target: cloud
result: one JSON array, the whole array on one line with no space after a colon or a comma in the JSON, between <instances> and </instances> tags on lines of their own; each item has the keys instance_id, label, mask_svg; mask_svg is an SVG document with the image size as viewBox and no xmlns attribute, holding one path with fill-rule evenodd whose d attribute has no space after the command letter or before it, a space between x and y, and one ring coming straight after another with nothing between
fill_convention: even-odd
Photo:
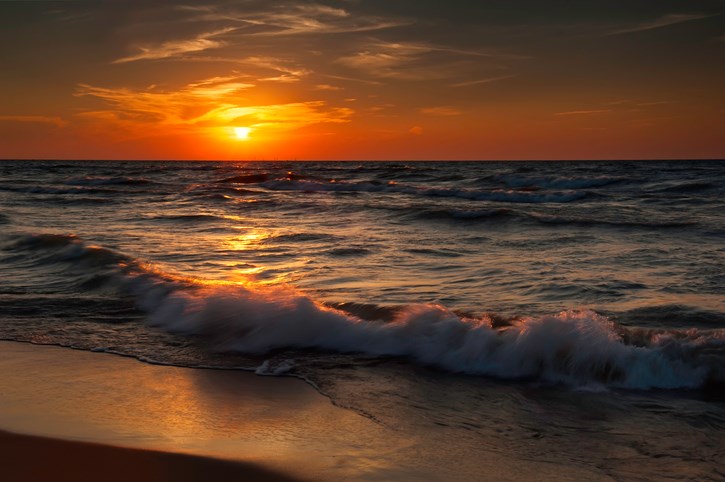
<instances>
[{"instance_id":1,"label":"cloud","mask_svg":"<svg viewBox=\"0 0 725 482\"><path fill-rule=\"evenodd\" d=\"M610 36L632 33L645 31L662 28L690 21L703 19L715 16L716 15L696 14L668 14L653 20L610 32L605 35Z\"/></svg>"},{"instance_id":2,"label":"cloud","mask_svg":"<svg viewBox=\"0 0 725 482\"><path fill-rule=\"evenodd\" d=\"M509 74L511 75L507 75L485 78L470 81L466 81L452 84L449 86L458 88L462 87L466 87L490 83L500 80L511 78L516 76L513 74Z\"/></svg>"},{"instance_id":3,"label":"cloud","mask_svg":"<svg viewBox=\"0 0 725 482\"><path fill-rule=\"evenodd\" d=\"M409 131L411 134L416 135L422 135L424 130L422 127L418 126L415 126L411 128L410 127Z\"/></svg>"},{"instance_id":4,"label":"cloud","mask_svg":"<svg viewBox=\"0 0 725 482\"><path fill-rule=\"evenodd\" d=\"M323 76L323 77L332 79L352 82L370 85L376 86L381 85L381 82L372 80L359 78L328 74L320 73L319 75Z\"/></svg>"},{"instance_id":5,"label":"cloud","mask_svg":"<svg viewBox=\"0 0 725 482\"><path fill-rule=\"evenodd\" d=\"M169 41L153 47L139 47L141 52L137 54L115 60L111 63L115 64L132 62L142 60L154 60L181 57L186 54L199 52L224 46L225 42L212 39L215 37L234 31L234 28L223 28L218 30L201 34L192 39Z\"/></svg>"},{"instance_id":6,"label":"cloud","mask_svg":"<svg viewBox=\"0 0 725 482\"><path fill-rule=\"evenodd\" d=\"M386 20L376 16L358 14L354 15L342 8L316 4L299 4L295 5L285 4L255 10L247 6L243 11L234 8L214 7L194 7L185 9L196 14L199 21L224 21L239 24L243 35L262 36L283 36L307 34L324 34L375 31L410 24L408 20Z\"/></svg>"},{"instance_id":7,"label":"cloud","mask_svg":"<svg viewBox=\"0 0 725 482\"><path fill-rule=\"evenodd\" d=\"M189 84L178 90L164 91L151 88L141 91L122 88L113 89L80 84L76 95L93 97L102 101L108 108L82 112L77 116L108 124L123 131L123 135L135 135L146 136L177 131L191 132L243 124L250 127L289 130L312 124L349 122L354 112L351 108L330 107L323 101L315 101L262 105L242 105L234 93L241 89L252 88L251 84L239 83L228 77L217 77Z\"/></svg>"},{"instance_id":8,"label":"cloud","mask_svg":"<svg viewBox=\"0 0 725 482\"><path fill-rule=\"evenodd\" d=\"M258 55L260 56L236 57L202 56L186 57L182 57L176 58L186 61L237 64L245 66L245 74L248 76L256 76L258 81L296 82L302 78L311 74L310 70L300 67L289 61L275 57ZM267 72L250 72L249 67L253 67Z\"/></svg>"},{"instance_id":9,"label":"cloud","mask_svg":"<svg viewBox=\"0 0 725 482\"><path fill-rule=\"evenodd\" d=\"M641 102L636 104L637 106L644 107L656 106L672 104L674 102L672 101L651 101L649 102Z\"/></svg>"},{"instance_id":10,"label":"cloud","mask_svg":"<svg viewBox=\"0 0 725 482\"><path fill-rule=\"evenodd\" d=\"M487 53L454 49L424 43L408 42L383 42L378 41L366 44L363 49L354 54L338 58L337 63L353 69L361 71L371 76L382 78L390 78L404 80L432 80L446 78L456 74L461 66L461 59L492 55Z\"/></svg>"},{"instance_id":11,"label":"cloud","mask_svg":"<svg viewBox=\"0 0 725 482\"><path fill-rule=\"evenodd\" d=\"M256 128L263 127L271 127L292 129L312 124L327 123L346 123L354 113L353 109L339 107L333 108L327 107L327 103L323 101L308 101L295 103L267 105L246 106L242 107L231 105L220 107L209 112L195 121L199 123L210 121L217 125L228 125L241 124Z\"/></svg>"},{"instance_id":12,"label":"cloud","mask_svg":"<svg viewBox=\"0 0 725 482\"><path fill-rule=\"evenodd\" d=\"M28 115L0 115L0 121L16 122L37 123L51 124L57 127L64 127L68 125L68 121L66 121L59 117L48 116Z\"/></svg>"},{"instance_id":13,"label":"cloud","mask_svg":"<svg viewBox=\"0 0 725 482\"><path fill-rule=\"evenodd\" d=\"M289 65L283 60L274 57L262 56L252 56L237 60L238 63L249 65L259 68L273 71L279 74L267 77L259 77L259 81L294 82L305 76L310 74L310 70Z\"/></svg>"},{"instance_id":14,"label":"cloud","mask_svg":"<svg viewBox=\"0 0 725 482\"><path fill-rule=\"evenodd\" d=\"M458 116L463 114L460 110L451 107L443 106L437 107L423 108L419 110L419 112L426 115L437 116Z\"/></svg>"},{"instance_id":15,"label":"cloud","mask_svg":"<svg viewBox=\"0 0 725 482\"><path fill-rule=\"evenodd\" d=\"M255 87L255 84L247 83L238 81L239 78L235 76L225 76L223 77L215 77L188 84L184 91L190 95L212 98L217 98L232 94L237 92Z\"/></svg>"},{"instance_id":16,"label":"cloud","mask_svg":"<svg viewBox=\"0 0 725 482\"><path fill-rule=\"evenodd\" d=\"M343 88L338 86L334 86L329 84L319 84L315 86L316 91L317 90L332 91L338 91L343 90Z\"/></svg>"},{"instance_id":17,"label":"cloud","mask_svg":"<svg viewBox=\"0 0 725 482\"><path fill-rule=\"evenodd\" d=\"M556 116L565 116L588 115L592 115L606 113L611 112L611 109L603 109L599 110L584 110L572 111L560 112L553 114Z\"/></svg>"}]
</instances>

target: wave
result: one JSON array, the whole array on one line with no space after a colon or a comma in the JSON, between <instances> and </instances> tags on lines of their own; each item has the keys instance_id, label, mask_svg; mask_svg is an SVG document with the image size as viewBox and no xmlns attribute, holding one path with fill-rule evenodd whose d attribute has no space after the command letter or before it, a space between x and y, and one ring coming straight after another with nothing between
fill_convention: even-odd
<instances>
[{"instance_id":1,"label":"wave","mask_svg":"<svg viewBox=\"0 0 725 482\"><path fill-rule=\"evenodd\" d=\"M725 326L725 313L700 308L693 306L673 304L666 305L642 307L629 310L625 312L617 314L617 321L631 325L659 327L680 327L684 326L706 328L716 328Z\"/></svg>"},{"instance_id":2,"label":"wave","mask_svg":"<svg viewBox=\"0 0 725 482\"><path fill-rule=\"evenodd\" d=\"M252 174L235 176L227 178L217 181L217 183L226 183L249 184L256 184L264 182L269 180L269 175L265 173L261 173L259 174Z\"/></svg>"},{"instance_id":3,"label":"wave","mask_svg":"<svg viewBox=\"0 0 725 482\"><path fill-rule=\"evenodd\" d=\"M691 389L725 382L723 355L725 344L725 330L648 330L641 327L634 332L597 313L587 310L567 311L551 316L510 318L504 323L498 318L487 315L477 317L455 313L438 304L417 304L379 312L369 306L346 310L323 305L289 287L209 282L180 277L157 270L135 259L105 248L88 246L75 236L45 235L18 237L5 248L34 255L38 263L70 263L91 272L114 270L112 283L135 298L137 306L146 313L148 324L174 333L206 337L219 351L259 354L281 349L317 350L322 352L355 353L376 357L398 357L449 372L509 379L523 379L580 386L600 385L633 389ZM373 317L368 319L350 313L356 311Z\"/></svg>"},{"instance_id":4,"label":"wave","mask_svg":"<svg viewBox=\"0 0 725 482\"><path fill-rule=\"evenodd\" d=\"M662 188L656 191L658 192L667 193L694 193L707 190L715 189L721 187L719 184L711 182L700 182L694 181L692 182L684 182Z\"/></svg>"},{"instance_id":5,"label":"wave","mask_svg":"<svg viewBox=\"0 0 725 482\"><path fill-rule=\"evenodd\" d=\"M116 195L125 193L114 189L94 188L93 187L85 188L81 187L69 188L68 187L60 188L45 186L20 186L0 185L0 190L12 192L35 194L53 194L62 195L73 194L75 195L80 194L84 195L93 194L112 194Z\"/></svg>"},{"instance_id":6,"label":"wave","mask_svg":"<svg viewBox=\"0 0 725 482\"><path fill-rule=\"evenodd\" d=\"M581 226L598 226L648 228L672 228L689 227L699 225L696 221L679 220L665 221L655 221L633 220L609 220L596 218L578 217L565 217L542 214L528 214L529 217L544 224L578 225Z\"/></svg>"},{"instance_id":7,"label":"wave","mask_svg":"<svg viewBox=\"0 0 725 482\"><path fill-rule=\"evenodd\" d=\"M291 242L297 243L298 242L304 243L305 242L328 241L337 241L343 238L339 236L325 233L301 232L294 233L279 234L268 237L264 241L265 243L272 242L278 243Z\"/></svg>"},{"instance_id":8,"label":"wave","mask_svg":"<svg viewBox=\"0 0 725 482\"><path fill-rule=\"evenodd\" d=\"M378 193L396 193L429 197L447 197L478 201L485 201L519 203L567 203L585 198L589 193L581 191L568 191L543 193L524 191L495 189L491 190L462 189L442 187L425 187L399 184L393 181L386 183L372 181L354 182L328 181L330 182L287 180L274 180L261 183L261 186L271 190L282 191L321 192L355 192Z\"/></svg>"},{"instance_id":9,"label":"wave","mask_svg":"<svg viewBox=\"0 0 725 482\"><path fill-rule=\"evenodd\" d=\"M429 197L447 197L478 201L485 201L519 203L567 203L585 198L589 193L579 190L566 190L546 192L538 192L528 189L478 189L443 187L430 187L408 184L402 184L395 181L355 181L329 180L307 175L295 173L291 171L280 177L275 177L269 172L240 175L218 180L215 184L253 184L272 191L295 191L311 193L323 192L340 193L395 193Z\"/></svg>"},{"instance_id":10,"label":"wave","mask_svg":"<svg viewBox=\"0 0 725 482\"><path fill-rule=\"evenodd\" d=\"M139 186L152 184L156 184L155 182L145 178L123 177L81 177L83 178L78 178L66 180L66 184L72 185L89 186L121 185L126 186Z\"/></svg>"},{"instance_id":11,"label":"wave","mask_svg":"<svg viewBox=\"0 0 725 482\"><path fill-rule=\"evenodd\" d=\"M340 257L365 256L372 252L367 248L350 246L352 247L343 247L330 249L326 253L331 256Z\"/></svg>"},{"instance_id":12,"label":"wave","mask_svg":"<svg viewBox=\"0 0 725 482\"><path fill-rule=\"evenodd\" d=\"M225 221L227 218L220 216L209 214L180 214L178 215L167 215L151 216L144 218L152 221L165 222L192 223L208 223L220 221Z\"/></svg>"},{"instance_id":13,"label":"wave","mask_svg":"<svg viewBox=\"0 0 725 482\"><path fill-rule=\"evenodd\" d=\"M208 194L204 193L194 193L194 195L201 199L208 201L224 203L234 200L233 197L225 194L217 193L212 193Z\"/></svg>"},{"instance_id":14,"label":"wave","mask_svg":"<svg viewBox=\"0 0 725 482\"><path fill-rule=\"evenodd\" d=\"M570 217L545 214L546 213L524 212L506 208L477 210L467 209L425 209L415 211L416 216L422 219L446 219L470 221L522 220L535 222L546 225L567 225L588 227L593 226L598 226L632 228L676 228L697 226L699 222L686 220L651 221L639 220L609 220L600 218L578 217L574 216Z\"/></svg>"},{"instance_id":15,"label":"wave","mask_svg":"<svg viewBox=\"0 0 725 482\"><path fill-rule=\"evenodd\" d=\"M441 249L419 248L407 248L402 251L413 254L420 254L430 256L449 258L456 257L460 257L464 255L459 252L453 250Z\"/></svg>"},{"instance_id":16,"label":"wave","mask_svg":"<svg viewBox=\"0 0 725 482\"><path fill-rule=\"evenodd\" d=\"M553 178L547 177L537 177L506 175L500 177L503 182L510 187L533 187L543 189L582 189L600 187L620 182L624 179L621 178L604 176L584 177L557 177Z\"/></svg>"}]
</instances>

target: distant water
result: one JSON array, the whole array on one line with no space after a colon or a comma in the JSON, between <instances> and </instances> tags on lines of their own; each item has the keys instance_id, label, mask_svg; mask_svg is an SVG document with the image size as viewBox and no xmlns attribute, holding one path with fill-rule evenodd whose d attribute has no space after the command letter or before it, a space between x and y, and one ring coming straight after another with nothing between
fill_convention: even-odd
<instances>
[{"instance_id":1,"label":"distant water","mask_svg":"<svg viewBox=\"0 0 725 482\"><path fill-rule=\"evenodd\" d=\"M124 354L154 363L246 369L269 375L287 374L305 378L333 400L377 421L410 432L435 427L443 437L525 457L595 466L604 474L626 479L646 478L649 470L668 470L677 477L719 481L725 473L725 162L329 162L76 162L0 161L0 338Z\"/></svg>"}]
</instances>

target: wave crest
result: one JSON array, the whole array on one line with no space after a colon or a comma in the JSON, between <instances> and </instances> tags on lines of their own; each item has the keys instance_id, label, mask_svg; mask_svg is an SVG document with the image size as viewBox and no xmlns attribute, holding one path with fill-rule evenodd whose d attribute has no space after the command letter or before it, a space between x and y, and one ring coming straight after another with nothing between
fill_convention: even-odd
<instances>
[{"instance_id":1,"label":"wave crest","mask_svg":"<svg viewBox=\"0 0 725 482\"><path fill-rule=\"evenodd\" d=\"M54 235L23 236L9 247L14 250L43 251L42 256L34 256L38 263L70 263L89 272L112 271L118 286L126 293L132 294L152 325L175 333L205 335L218 350L260 354L279 349L311 349L331 352L400 357L428 366L451 372L511 379L527 379L578 386L600 385L637 389L697 388L713 381L723 383L722 364L725 330L654 330L625 328L592 311L566 311L552 316L511 318L506 324L488 315L477 317L455 313L443 306L434 304L415 304L391 311L366 308L358 312L367 319L324 305L293 289L285 286L262 287L251 284L221 284L183 278L156 270L134 259L104 248L88 246L74 236Z\"/></svg>"}]
</instances>

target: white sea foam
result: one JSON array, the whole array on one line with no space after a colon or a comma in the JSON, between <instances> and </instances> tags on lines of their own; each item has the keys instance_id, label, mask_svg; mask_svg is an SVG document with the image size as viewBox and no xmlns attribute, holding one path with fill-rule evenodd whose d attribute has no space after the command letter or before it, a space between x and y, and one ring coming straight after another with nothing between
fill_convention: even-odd
<instances>
[{"instance_id":1,"label":"white sea foam","mask_svg":"<svg viewBox=\"0 0 725 482\"><path fill-rule=\"evenodd\" d=\"M146 278L141 286L134 282L142 304L149 312L149 322L172 332L207 335L216 341L219 350L261 354L280 348L314 349L347 353L361 353L372 356L398 356L451 372L507 378L531 378L551 382L585 386L594 383L627 388L694 388L702 385L709 374L709 368L697 360L696 351L706 343L722 344L722 340L694 332L684 337L654 336L648 346L635 346L624 343L613 322L591 311L568 311L552 316L524 318L505 328L493 328L489 318L462 318L440 305L413 305L403 309L391 323L359 319L344 312L322 306L306 296L285 288L218 287L168 291L157 286L148 287ZM269 366L259 368L264 372L269 371Z\"/></svg>"},{"instance_id":2,"label":"white sea foam","mask_svg":"<svg viewBox=\"0 0 725 482\"><path fill-rule=\"evenodd\" d=\"M262 364L254 370L254 374L262 376L279 376L284 375L290 372L295 366L294 360L285 360L273 367L270 360L265 360Z\"/></svg>"},{"instance_id":3,"label":"white sea foam","mask_svg":"<svg viewBox=\"0 0 725 482\"><path fill-rule=\"evenodd\" d=\"M396 313L391 321L362 319L318 303L291 288L247 285L211 284L177 277L152 269L129 257L100 247L87 246L75 236L42 235L21 237L10 249L41 250L43 255L36 258L39 263L69 263L89 272L114 270L114 284L134 295L140 308L147 312L148 323L174 333L204 335L220 351L262 354L278 349L312 349L330 352L402 357L417 363L451 372L511 379L526 378L583 387L597 385L642 389L657 388L696 388L721 375L715 373L718 364L711 355L725 346L725 330L637 331L636 345L628 342L623 329L612 321L591 311L567 311L551 316L518 318L503 327L488 317L462 317L438 304L418 304L407 306ZM264 364L257 371L266 374L279 374L293 368L291 362L272 367Z\"/></svg>"}]
</instances>

